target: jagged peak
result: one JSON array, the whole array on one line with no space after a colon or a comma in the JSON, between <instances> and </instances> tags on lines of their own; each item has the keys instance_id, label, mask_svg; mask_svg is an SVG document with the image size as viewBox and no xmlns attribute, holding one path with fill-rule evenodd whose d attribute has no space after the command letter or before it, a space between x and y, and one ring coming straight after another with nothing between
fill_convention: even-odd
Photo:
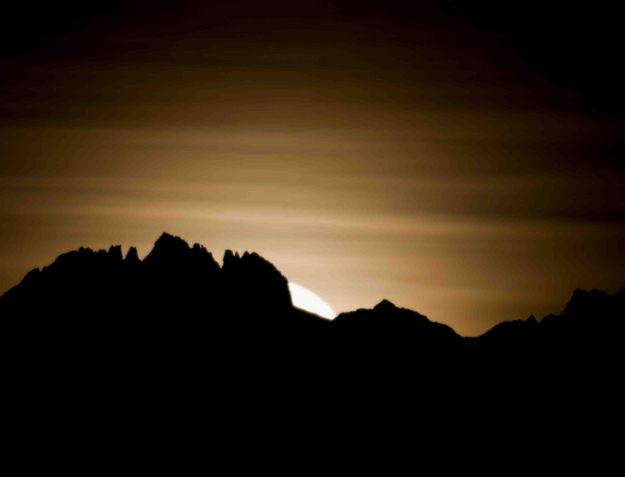
<instances>
[{"instance_id":1,"label":"jagged peak","mask_svg":"<svg viewBox=\"0 0 625 477\"><path fill-rule=\"evenodd\" d=\"M140 262L140 261L136 247L132 246L131 246L128 251L125 258L125 261L129 263L136 263Z\"/></svg>"},{"instance_id":2,"label":"jagged peak","mask_svg":"<svg viewBox=\"0 0 625 477\"><path fill-rule=\"evenodd\" d=\"M166 232L163 232L160 237L156 240L154 248L166 246L170 246L183 247L187 249L190 248L187 242L183 239L181 237L175 236Z\"/></svg>"},{"instance_id":3,"label":"jagged peak","mask_svg":"<svg viewBox=\"0 0 625 477\"><path fill-rule=\"evenodd\" d=\"M261 260L266 262L266 260L255 252L250 252L247 250L241 254L241 253L237 252L233 252L233 251L229 249L224 252L224 261L229 260L235 259L242 260Z\"/></svg>"},{"instance_id":4,"label":"jagged peak","mask_svg":"<svg viewBox=\"0 0 625 477\"><path fill-rule=\"evenodd\" d=\"M198 243L194 243L192 247L193 250L206 252L210 253L203 245Z\"/></svg>"},{"instance_id":5,"label":"jagged peak","mask_svg":"<svg viewBox=\"0 0 625 477\"><path fill-rule=\"evenodd\" d=\"M278 269L272 263L258 254L259 253L246 251L241 254L228 249L224 253L222 269L226 271L233 270L239 270L243 269L250 270L260 270L273 273L282 276Z\"/></svg>"},{"instance_id":6,"label":"jagged peak","mask_svg":"<svg viewBox=\"0 0 625 477\"><path fill-rule=\"evenodd\" d=\"M192 247L183 239L177 236L164 232L157 240L151 252L146 257L143 262L151 266L161 262L173 265L182 261L189 266L199 269L205 267L212 269L218 269L219 265L215 260L212 255L202 244L194 243Z\"/></svg>"},{"instance_id":7,"label":"jagged peak","mask_svg":"<svg viewBox=\"0 0 625 477\"><path fill-rule=\"evenodd\" d=\"M224 267L231 264L237 258L233 252L232 250L228 249L226 250L225 250L222 262Z\"/></svg>"},{"instance_id":8,"label":"jagged peak","mask_svg":"<svg viewBox=\"0 0 625 477\"><path fill-rule=\"evenodd\" d=\"M609 295L604 291L593 289L589 291L582 289L575 289L562 314L568 314L578 312L585 308L600 305L601 302L607 301Z\"/></svg>"},{"instance_id":9,"label":"jagged peak","mask_svg":"<svg viewBox=\"0 0 625 477\"><path fill-rule=\"evenodd\" d=\"M254 252L245 251L241 254L238 252L234 252L228 248L224 254L223 261L225 266L226 262L231 262L234 260L242 262L264 262L270 264L270 262L263 258L258 253Z\"/></svg>"},{"instance_id":10,"label":"jagged peak","mask_svg":"<svg viewBox=\"0 0 625 477\"><path fill-rule=\"evenodd\" d=\"M165 258L172 258L190 250L190 248L187 242L181 238L170 234L165 231L156 241L153 248L144 260L147 264L155 260Z\"/></svg>"},{"instance_id":11,"label":"jagged peak","mask_svg":"<svg viewBox=\"0 0 625 477\"><path fill-rule=\"evenodd\" d=\"M61 254L49 265L44 267L45 268L60 266L67 263L95 254L94 250L90 248L81 246L76 250L66 252Z\"/></svg>"}]
</instances>

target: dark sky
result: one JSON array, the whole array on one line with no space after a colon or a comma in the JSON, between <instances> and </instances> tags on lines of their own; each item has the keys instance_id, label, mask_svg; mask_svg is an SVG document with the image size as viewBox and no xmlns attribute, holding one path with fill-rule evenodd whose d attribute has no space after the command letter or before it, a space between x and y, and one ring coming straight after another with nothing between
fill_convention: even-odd
<instances>
[{"instance_id":1,"label":"dark sky","mask_svg":"<svg viewBox=\"0 0 625 477\"><path fill-rule=\"evenodd\" d=\"M206 2L192 1L90 2L88 6L24 3L3 12L0 71L0 291L8 289L30 269L51 262L60 252L80 246L137 245L143 255L163 230L203 243L219 256L226 248L255 250L276 264L288 278L315 291L339 311L371 306L385 297L472 336L503 320L558 312L575 287L615 290L625 285L625 101L619 17L608 1L576 7L568 3L514 1L480 7L471 2Z\"/></svg>"}]
</instances>

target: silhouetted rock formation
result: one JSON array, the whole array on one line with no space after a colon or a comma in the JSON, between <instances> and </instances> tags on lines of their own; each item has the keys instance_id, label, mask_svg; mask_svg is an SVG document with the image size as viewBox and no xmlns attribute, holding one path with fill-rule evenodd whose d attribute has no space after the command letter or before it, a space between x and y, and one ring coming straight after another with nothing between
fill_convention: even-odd
<instances>
[{"instance_id":1,"label":"silhouetted rock formation","mask_svg":"<svg viewBox=\"0 0 625 477\"><path fill-rule=\"evenodd\" d=\"M207 356L250 368L273 366L298 368L304 364L351 373L356 369L368 372L372 369L409 369L417 363L465 370L488 363L501 369L541 369L542 362L615 362L622 357L625 308L625 289L609 296L605 292L576 290L561 314L501 323L478 338L463 338L446 325L433 322L419 313L395 306L385 299L369 311L363 309L339 315L334 321L328 321L293 307L286 278L270 263L255 253L226 251L221 267L205 248L198 244L190 246L180 238L164 233L143 261L132 246L124 258L120 245L97 251L84 248L61 255L49 266L29 272L21 283L0 297L4 346L31 350L30 359L65 355L114 360L150 355L162 360L196 359L204 362Z\"/></svg>"},{"instance_id":2,"label":"silhouetted rock formation","mask_svg":"<svg viewBox=\"0 0 625 477\"><path fill-rule=\"evenodd\" d=\"M95 251L85 248L64 254L48 267L31 271L22 282L0 298L0 305L6 317L35 319L49 316L57 321L67 317L88 319L93 316L105 315L114 319L133 312L126 320L149 319L166 316L172 320L182 320L217 317L224 312L251 311L271 315L282 314L292 309L287 280L268 262L256 254L245 253L240 257L227 251L222 268L202 245L195 244L191 247L181 238L164 233L156 242L152 250L143 261L139 260L136 249L131 247L124 260L120 246L113 246L107 251Z\"/></svg>"},{"instance_id":3,"label":"silhouetted rock formation","mask_svg":"<svg viewBox=\"0 0 625 477\"><path fill-rule=\"evenodd\" d=\"M532 437L547 424L568 434L566 426L612 421L623 406L619 393L623 364L623 326L625 289L615 294L576 291L561 315L499 324L479 338L463 338L446 326L384 300L372 309L341 314L332 322L292 306L286 279L274 266L256 254L226 252L221 267L201 245L190 246L179 238L164 233L143 261L132 247L124 258L119 245L102 252L83 248L62 255L49 266L29 272L21 283L0 297L0 346L3 352L3 397L11 436L26 436L43 427L55 439L60 430L78 426L80 439L85 427L102 439L123 438L127 425L144 429L148 440L163 426L163 418L190 426L209 429L215 436L239 434L258 427L263 433L287 425L289 437L340 427L355 439L378 439L414 431L427 440L437 433L439 443L458 432L466 438L477 430L500 441L502 435ZM136 449L136 434L131 431L127 448ZM526 447L519 445L518 461L525 459Z\"/></svg>"},{"instance_id":4,"label":"silhouetted rock formation","mask_svg":"<svg viewBox=\"0 0 625 477\"><path fill-rule=\"evenodd\" d=\"M387 300L383 300L371 310L362 309L352 312L340 314L332 323L337 333L349 348L358 347L362 353L374 354L378 352L408 355L419 353L446 353L456 350L460 345L462 338L452 330L449 326L438 323L432 322L426 317L416 312L403 308L399 308Z\"/></svg>"},{"instance_id":5,"label":"silhouetted rock formation","mask_svg":"<svg viewBox=\"0 0 625 477\"><path fill-rule=\"evenodd\" d=\"M293 308L287 280L273 265L255 253L245 252L241 257L228 249L224 255L221 275L226 292L228 302L235 306L252 313L259 310L267 314L274 314L282 317Z\"/></svg>"}]
</instances>

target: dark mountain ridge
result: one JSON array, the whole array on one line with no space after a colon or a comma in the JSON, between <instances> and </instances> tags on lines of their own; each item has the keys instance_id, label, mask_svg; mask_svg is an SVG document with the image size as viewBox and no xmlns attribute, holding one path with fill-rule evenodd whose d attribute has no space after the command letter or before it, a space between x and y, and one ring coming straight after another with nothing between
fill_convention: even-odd
<instances>
[{"instance_id":1,"label":"dark mountain ridge","mask_svg":"<svg viewBox=\"0 0 625 477\"><path fill-rule=\"evenodd\" d=\"M255 442L271 441L267 430L279 430L296 447L312 437L336 434L340 446L389 440L391 446L414 435L443 444L457 433L464 447L467 442L482 446L483 435L504 444L544 436L546 450L561 439L579 440L580 431L616 421L622 410L624 291L609 295L602 292L577 290L560 315L501 323L478 338L463 338L447 326L384 300L374 307L341 314L332 322L292 306L287 280L273 265L256 254L226 252L221 266L205 248L164 233L143 261L132 247L124 257L119 245L101 252L84 248L61 255L49 266L29 272L21 283L0 297L0 346L4 358L2 371L5 423L15 443L42 435L45 446L53 452L63 433L71 433L78 448L88 449L93 443L124 442L128 449L136 449L139 441L150 447L182 438L187 443L205 432L229 445L251 431ZM514 462L524 462L528 453L526 442L518 445Z\"/></svg>"},{"instance_id":2,"label":"dark mountain ridge","mask_svg":"<svg viewBox=\"0 0 625 477\"><path fill-rule=\"evenodd\" d=\"M111 246L108 251L83 248L60 255L50 266L30 271L19 284L0 297L0 316L5 346L32 350L31 356L85 355L101 358L116 350L115 358L145 354L172 358L229 355L231 364L241 361L251 366L270 361L277 367L311 362L316 366L332 363L333 369L352 362L363 369L390 364L404 368L425 359L462 367L486 361L522 367L547 360L603 360L621 356L625 316L625 289L609 296L606 292L576 290L562 313L538 320L532 316L525 320L502 322L478 338L463 338L447 325L430 321L427 317L384 300L370 310L361 309L341 314L332 322L293 307L287 280L272 264L255 253L226 251L221 266L206 248L198 244L190 246L180 238L164 233L144 259L140 260L133 246L124 257L120 246Z\"/></svg>"}]
</instances>

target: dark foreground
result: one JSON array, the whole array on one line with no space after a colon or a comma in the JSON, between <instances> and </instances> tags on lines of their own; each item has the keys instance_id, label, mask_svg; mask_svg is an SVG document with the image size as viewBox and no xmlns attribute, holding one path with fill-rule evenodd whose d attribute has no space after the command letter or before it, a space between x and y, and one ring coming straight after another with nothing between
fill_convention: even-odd
<instances>
[{"instance_id":1,"label":"dark foreground","mask_svg":"<svg viewBox=\"0 0 625 477\"><path fill-rule=\"evenodd\" d=\"M612 295L597 291L576 291L560 315L501 323L479 338L462 338L449 327L385 301L371 309L342 314L331 322L292 307L286 280L272 264L255 254L237 255L227 252L221 267L201 245L190 247L179 238L164 234L144 261L139 259L134 248L123 258L120 246L97 252L85 249L61 255L52 265L29 273L21 283L0 298L6 419L18 440L35 428L47 435L67 428L87 436L96 428L114 432L122 442L129 437L119 430L138 425L138 433L159 435L164 429L199 426L199 430L217 429L226 440L273 430L291 435L341 428L353 438L400 428L429 439L451 439L482 426L491 437L531 434L536 443L552 432L561 437L621 422L624 351L625 289Z\"/></svg>"}]
</instances>

